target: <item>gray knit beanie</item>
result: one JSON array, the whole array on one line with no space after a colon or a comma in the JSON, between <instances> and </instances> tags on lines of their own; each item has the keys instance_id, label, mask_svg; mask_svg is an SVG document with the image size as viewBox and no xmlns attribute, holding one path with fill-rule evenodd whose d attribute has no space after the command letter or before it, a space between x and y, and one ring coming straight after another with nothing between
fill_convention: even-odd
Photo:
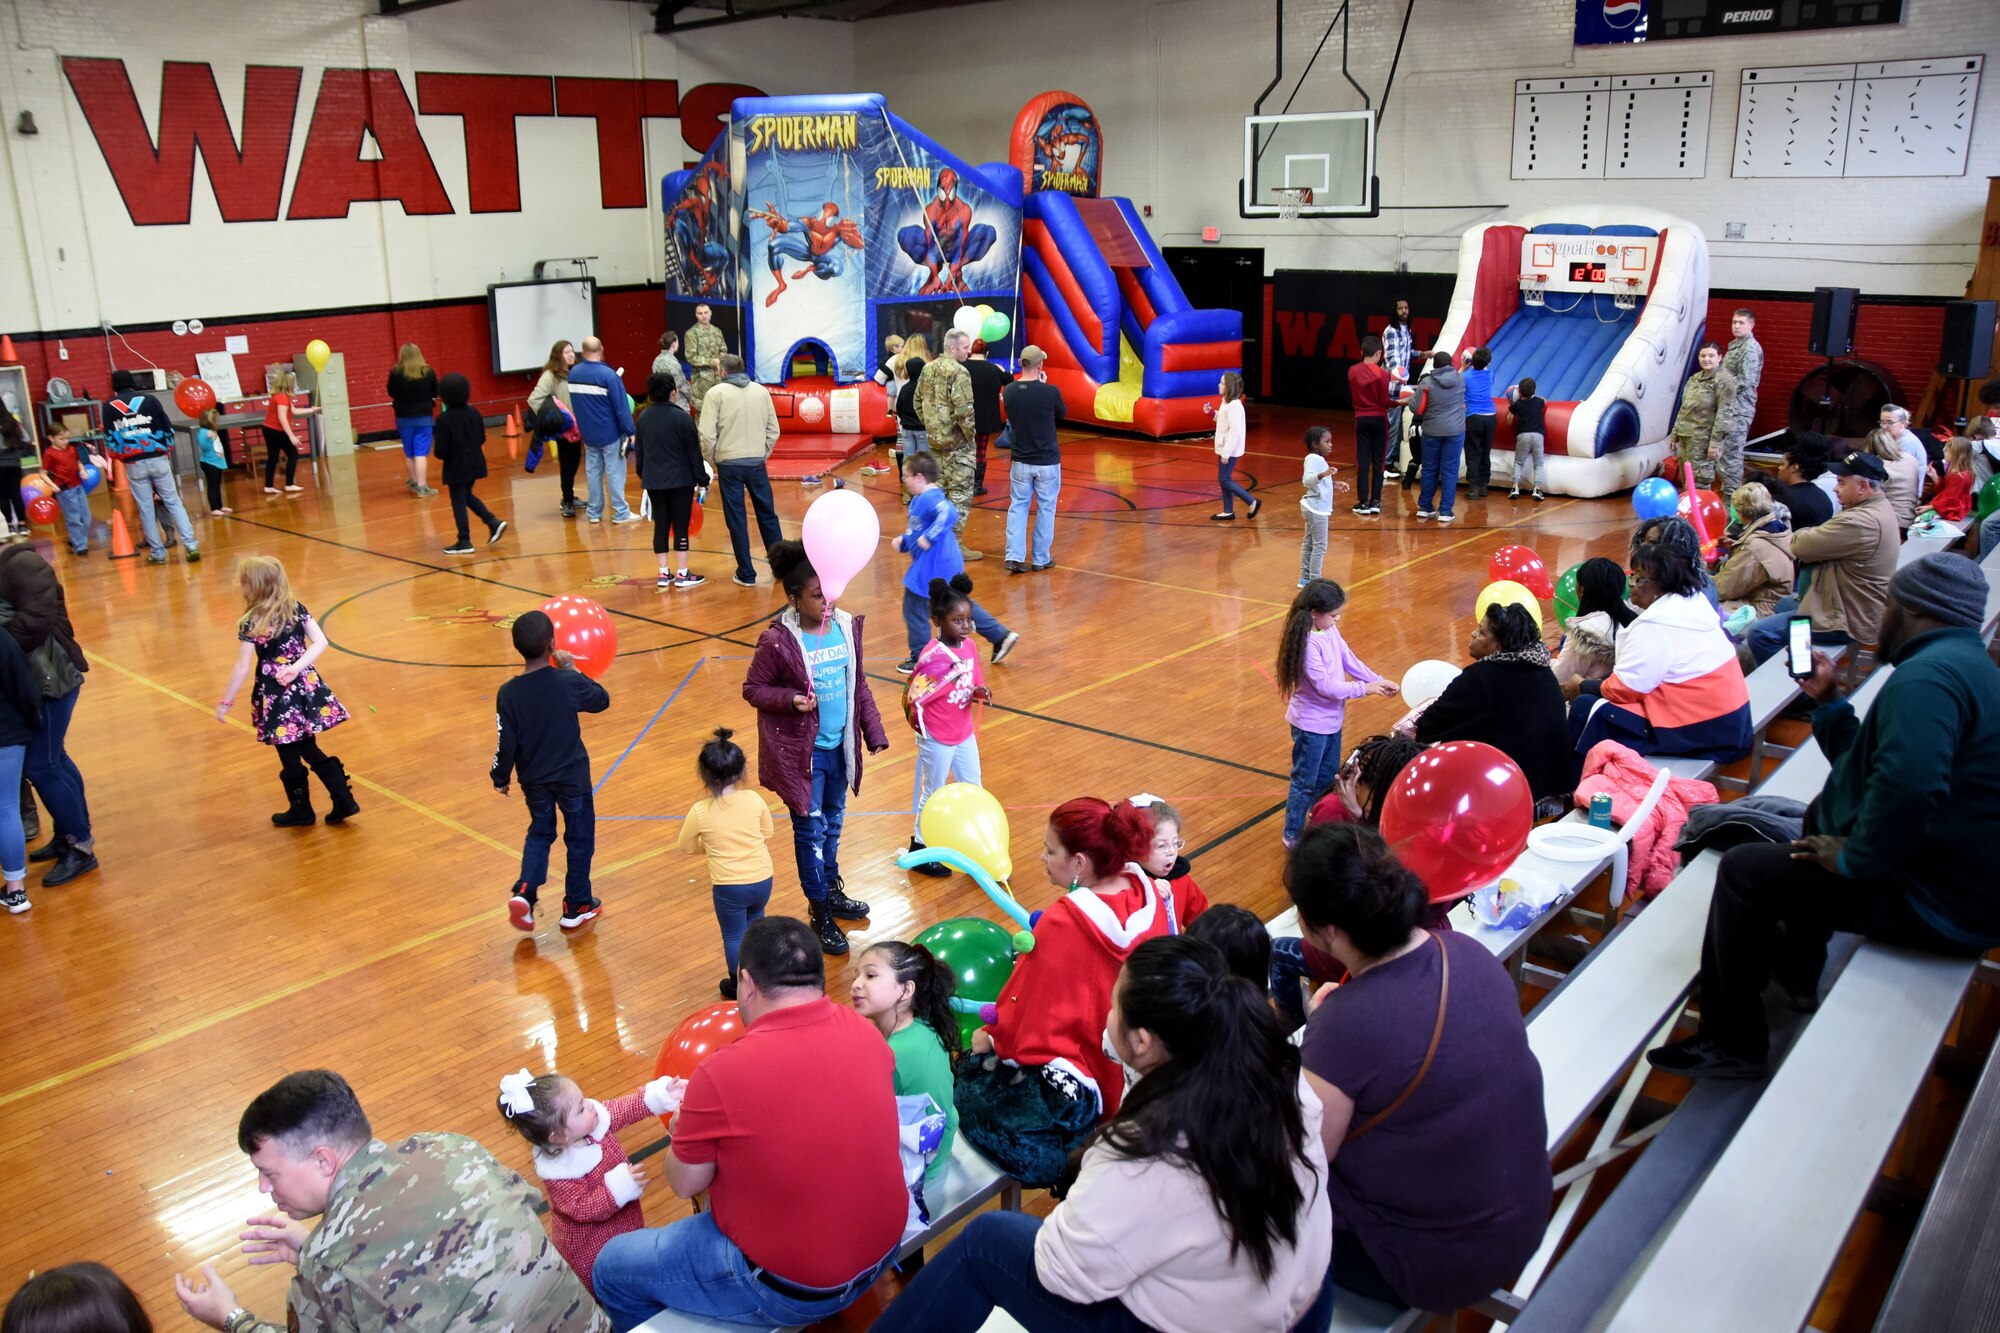
<instances>
[{"instance_id":1,"label":"gray knit beanie","mask_svg":"<svg viewBox=\"0 0 2000 1333\"><path fill-rule=\"evenodd\" d=\"M1978 628L1983 620L1989 592L1988 580L1977 562L1951 551L1930 554L1899 569L1889 582L1889 595L1911 612L1957 627Z\"/></svg>"}]
</instances>

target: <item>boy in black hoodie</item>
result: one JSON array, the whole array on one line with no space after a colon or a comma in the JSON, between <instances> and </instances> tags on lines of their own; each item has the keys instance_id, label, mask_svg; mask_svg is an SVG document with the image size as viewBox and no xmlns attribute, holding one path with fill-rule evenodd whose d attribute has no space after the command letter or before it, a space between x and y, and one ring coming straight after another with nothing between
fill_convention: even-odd
<instances>
[{"instance_id":1,"label":"boy in black hoodie","mask_svg":"<svg viewBox=\"0 0 2000 1333\"><path fill-rule=\"evenodd\" d=\"M554 625L548 614L538 610L520 615L512 628L513 644L526 662L522 674L503 683L496 697L497 746L490 775L497 794L509 794L510 776L517 776L532 818L523 851L521 877L510 894L509 915L515 928L531 932L538 891L547 874L559 806L563 814L567 864L562 928L580 926L600 914L601 902L590 894L590 867L594 849L594 807L588 754L582 740L578 714L604 712L610 704L607 690L575 668L569 652L553 651Z\"/></svg>"},{"instance_id":2,"label":"boy in black hoodie","mask_svg":"<svg viewBox=\"0 0 2000 1333\"><path fill-rule=\"evenodd\" d=\"M505 520L499 520L473 492L474 483L488 474L483 452L486 428L482 415L470 405L470 385L465 376L455 373L445 375L440 382L440 397L446 406L435 422L432 445L440 463L456 525L456 540L444 550L446 554L463 555L475 553L468 534L468 508L489 526L488 546L498 541L509 525Z\"/></svg>"}]
</instances>

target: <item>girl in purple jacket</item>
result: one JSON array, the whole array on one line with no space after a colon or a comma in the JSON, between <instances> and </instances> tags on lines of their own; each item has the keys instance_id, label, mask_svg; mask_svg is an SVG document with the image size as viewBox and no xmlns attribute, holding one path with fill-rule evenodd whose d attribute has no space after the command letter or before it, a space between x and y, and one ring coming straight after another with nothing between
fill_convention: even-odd
<instances>
[{"instance_id":1,"label":"girl in purple jacket","mask_svg":"<svg viewBox=\"0 0 2000 1333\"><path fill-rule=\"evenodd\" d=\"M768 550L771 571L787 595L788 605L759 638L741 693L758 712L758 782L778 795L790 812L798 873L814 927L827 954L845 955L850 946L836 919L865 919L869 906L846 896L837 858L847 796L860 790L863 748L872 755L888 749L887 737L863 668L862 618L831 607L801 543L781 540Z\"/></svg>"},{"instance_id":2,"label":"girl in purple jacket","mask_svg":"<svg viewBox=\"0 0 2000 1333\"><path fill-rule=\"evenodd\" d=\"M1372 693L1394 697L1399 688L1364 665L1342 639L1337 627L1346 601L1344 590L1331 580L1314 579L1298 591L1283 629L1276 668L1276 683L1288 700L1287 717L1293 739L1291 776L1282 838L1287 849L1296 845L1313 802L1334 784L1341 762L1345 702Z\"/></svg>"}]
</instances>

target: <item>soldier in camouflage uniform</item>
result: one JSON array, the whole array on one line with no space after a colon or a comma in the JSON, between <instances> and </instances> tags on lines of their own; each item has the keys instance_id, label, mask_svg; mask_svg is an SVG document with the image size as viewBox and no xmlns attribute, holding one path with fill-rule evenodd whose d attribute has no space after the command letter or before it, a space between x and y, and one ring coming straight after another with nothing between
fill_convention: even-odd
<instances>
[{"instance_id":1,"label":"soldier in camouflage uniform","mask_svg":"<svg viewBox=\"0 0 2000 1333\"><path fill-rule=\"evenodd\" d=\"M976 458L975 420L971 378L963 363L970 356L971 337L961 330L951 329L944 336L944 353L930 361L920 374L912 401L925 426L931 451L937 459L945 493L959 513L954 532L962 536L973 496ZM981 551L965 549L961 552L966 560L984 559Z\"/></svg>"},{"instance_id":2,"label":"soldier in camouflage uniform","mask_svg":"<svg viewBox=\"0 0 2000 1333\"><path fill-rule=\"evenodd\" d=\"M1743 456L1750 427L1756 411L1758 389L1764 364L1763 349L1754 336L1755 315L1744 307L1732 315L1732 338L1722 358L1722 367L1734 385L1733 397L1718 407L1714 436L1718 449L1721 496L1728 497L1743 481Z\"/></svg>"},{"instance_id":3,"label":"soldier in camouflage uniform","mask_svg":"<svg viewBox=\"0 0 2000 1333\"><path fill-rule=\"evenodd\" d=\"M1717 423L1734 396L1734 380L1721 367L1722 351L1714 342L1705 342L1698 352L1699 369L1684 385L1679 412L1671 432L1673 454L1682 464L1692 464L1699 488L1714 490L1718 465ZM1680 484L1682 469L1674 468L1669 478Z\"/></svg>"},{"instance_id":4,"label":"soldier in camouflage uniform","mask_svg":"<svg viewBox=\"0 0 2000 1333\"><path fill-rule=\"evenodd\" d=\"M692 403L691 414L698 418L707 390L719 382L720 377L716 369L716 358L728 351L723 332L712 324L712 308L706 303L696 305L696 323L688 328L682 342L685 356L692 369L690 392Z\"/></svg>"},{"instance_id":5,"label":"soldier in camouflage uniform","mask_svg":"<svg viewBox=\"0 0 2000 1333\"><path fill-rule=\"evenodd\" d=\"M466 1333L538 1330L550 1333L610 1333L611 1323L552 1245L535 1210L537 1191L472 1139L452 1134L419 1134L393 1145L375 1139L353 1091L339 1075L324 1070L290 1074L249 1104L239 1125L239 1140L282 1216L253 1218L244 1249L253 1262L295 1263L285 1323L267 1322L242 1309L211 1263L203 1266L204 1283L175 1277L176 1296L192 1318L228 1333ZM310 1231L303 1220L318 1215L324 1220Z\"/></svg>"}]
</instances>

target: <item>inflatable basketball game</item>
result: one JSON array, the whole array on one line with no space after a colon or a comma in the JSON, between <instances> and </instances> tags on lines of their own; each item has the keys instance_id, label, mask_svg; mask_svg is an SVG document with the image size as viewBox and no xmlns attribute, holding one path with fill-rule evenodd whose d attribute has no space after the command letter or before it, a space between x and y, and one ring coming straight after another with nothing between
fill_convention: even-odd
<instances>
[{"instance_id":1,"label":"inflatable basketball game","mask_svg":"<svg viewBox=\"0 0 2000 1333\"><path fill-rule=\"evenodd\" d=\"M1710 263L1704 233L1687 220L1644 208L1571 206L1471 228L1461 240L1457 284L1436 345L1460 357L1483 344L1491 350L1494 388L1500 391L1530 376L1548 404L1545 433L1549 491L1593 498L1630 487L1652 472L1664 456L1682 385L1695 368L1695 354L1704 337ZM1496 399L1495 479L1512 475L1513 427L1505 396Z\"/></svg>"}]
</instances>

